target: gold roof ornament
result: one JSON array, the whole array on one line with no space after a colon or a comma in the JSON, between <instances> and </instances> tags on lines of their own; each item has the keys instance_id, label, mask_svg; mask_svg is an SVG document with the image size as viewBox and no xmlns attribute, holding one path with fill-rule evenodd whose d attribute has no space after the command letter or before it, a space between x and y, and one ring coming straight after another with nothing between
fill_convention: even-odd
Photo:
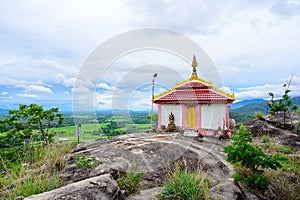
<instances>
[{"instance_id":1,"label":"gold roof ornament","mask_svg":"<svg viewBox=\"0 0 300 200\"><path fill-rule=\"evenodd\" d=\"M194 54L192 63L191 67L192 65L193 69L192 77L198 77L197 74L197 67L198 65L195 54Z\"/></svg>"}]
</instances>

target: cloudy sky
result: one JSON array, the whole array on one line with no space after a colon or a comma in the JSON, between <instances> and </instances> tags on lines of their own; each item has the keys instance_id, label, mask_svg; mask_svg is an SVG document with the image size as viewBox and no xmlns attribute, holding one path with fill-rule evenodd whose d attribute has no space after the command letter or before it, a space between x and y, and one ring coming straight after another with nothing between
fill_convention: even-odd
<instances>
[{"instance_id":1,"label":"cloudy sky","mask_svg":"<svg viewBox=\"0 0 300 200\"><path fill-rule=\"evenodd\" d=\"M19 1L11 0L9 1L0 1L0 109L14 108L21 103L38 103L47 107L56 106L64 110L71 110L75 99L82 104L91 105L98 109L129 109L136 110L149 109L151 105L151 86L153 73L158 72L156 80L155 94L161 92L172 86L177 82L187 79L191 73L190 63L193 55L186 57L164 49L154 49L148 48L132 49L127 52L112 58L109 65L102 66L100 61L98 66L101 73L93 71L87 72L82 70L91 57L95 49L102 45L110 42L112 38L136 30L148 28L156 28L172 31L182 35L194 41L204 50L213 63L223 83L217 87L222 87L229 92L234 92L237 100L260 98L268 99L268 93L273 92L277 98L282 94L282 86L290 76L294 74L291 87L293 96L300 96L300 0L282 0L266 1L262 0L246 1L220 1L172 0L152 1L140 0L136 1L130 0L101 1L95 0L80 1L52 0L39 1L29 0ZM74 97L74 93L83 94L87 91L91 92L90 101L80 97ZM90 79L80 79L80 73L98 74ZM201 75L205 62L200 55L198 74ZM179 50L184 44L172 42ZM111 52L117 51L119 47L114 47ZM190 52L196 52L191 45ZM124 42L120 42L120 48ZM134 37L130 40L134 42Z\"/></svg>"}]
</instances>

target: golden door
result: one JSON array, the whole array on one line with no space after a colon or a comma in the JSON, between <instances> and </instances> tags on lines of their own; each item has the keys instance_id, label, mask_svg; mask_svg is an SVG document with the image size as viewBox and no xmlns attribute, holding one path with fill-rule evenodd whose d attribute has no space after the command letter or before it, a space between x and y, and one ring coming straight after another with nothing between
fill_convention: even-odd
<instances>
[{"instance_id":1,"label":"golden door","mask_svg":"<svg viewBox=\"0 0 300 200\"><path fill-rule=\"evenodd\" d=\"M188 108L187 112L188 110L187 120L188 128L196 128L196 107L188 107Z\"/></svg>"}]
</instances>

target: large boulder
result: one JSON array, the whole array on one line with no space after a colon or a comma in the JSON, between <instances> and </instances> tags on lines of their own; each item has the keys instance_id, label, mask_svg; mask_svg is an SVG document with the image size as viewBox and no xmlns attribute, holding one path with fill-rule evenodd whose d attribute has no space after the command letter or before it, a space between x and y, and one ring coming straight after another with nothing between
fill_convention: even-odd
<instances>
[{"instance_id":1,"label":"large boulder","mask_svg":"<svg viewBox=\"0 0 300 200\"><path fill-rule=\"evenodd\" d=\"M288 145L294 147L300 147L300 135L297 135L288 130L283 129L265 120L254 119L248 121L242 124L246 126L247 130L251 132L252 137L261 137L262 135L266 135L270 137L275 137L280 144L284 145ZM240 125L238 125L237 128L238 129Z\"/></svg>"},{"instance_id":2,"label":"large boulder","mask_svg":"<svg viewBox=\"0 0 300 200\"><path fill-rule=\"evenodd\" d=\"M26 199L45 199L49 200L60 199L121 199L123 197L117 182L112 179L129 171L138 172L143 172L142 180L140 183L140 192L132 195L129 199L146 199L142 196L147 194L147 199L154 199L161 189L163 183L178 164L190 171L200 170L210 182L210 190L212 197L228 200L237 199L247 199L243 192L233 180L232 176L234 172L232 165L225 160L225 154L223 150L224 145L231 143L230 140L221 140L211 137L203 137L200 142L194 138L175 133L157 134L127 134L104 141L100 141L80 147L70 155L69 166L63 172L63 178L70 184L55 190L30 197ZM96 167L87 171L83 171L76 166L76 154L84 154L97 157L98 163Z\"/></svg>"},{"instance_id":3,"label":"large boulder","mask_svg":"<svg viewBox=\"0 0 300 200\"><path fill-rule=\"evenodd\" d=\"M40 194L31 196L24 200L75 200L73 199L80 200L92 199L95 200L115 200L124 199L121 193L117 181L113 180L110 174L103 175L87 179L74 183L70 184L54 190Z\"/></svg>"}]
</instances>

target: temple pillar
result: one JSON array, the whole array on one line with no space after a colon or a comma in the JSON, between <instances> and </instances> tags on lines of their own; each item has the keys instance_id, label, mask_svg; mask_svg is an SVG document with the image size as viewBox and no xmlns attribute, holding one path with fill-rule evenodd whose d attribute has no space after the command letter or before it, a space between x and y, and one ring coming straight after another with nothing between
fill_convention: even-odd
<instances>
[{"instance_id":1,"label":"temple pillar","mask_svg":"<svg viewBox=\"0 0 300 200\"><path fill-rule=\"evenodd\" d=\"M158 105L158 130L161 130L161 105Z\"/></svg>"},{"instance_id":2,"label":"temple pillar","mask_svg":"<svg viewBox=\"0 0 300 200\"><path fill-rule=\"evenodd\" d=\"M196 120L197 124L196 127L197 129L201 128L201 105L199 104L197 104L196 111L196 118L197 122Z\"/></svg>"},{"instance_id":3,"label":"temple pillar","mask_svg":"<svg viewBox=\"0 0 300 200\"><path fill-rule=\"evenodd\" d=\"M225 115L226 119L226 126L228 130L230 126L229 108L229 106L227 103L225 106L225 113L226 117Z\"/></svg>"},{"instance_id":4,"label":"temple pillar","mask_svg":"<svg viewBox=\"0 0 300 200\"><path fill-rule=\"evenodd\" d=\"M187 128L187 106L185 104L181 104L182 108L182 128Z\"/></svg>"}]
</instances>

